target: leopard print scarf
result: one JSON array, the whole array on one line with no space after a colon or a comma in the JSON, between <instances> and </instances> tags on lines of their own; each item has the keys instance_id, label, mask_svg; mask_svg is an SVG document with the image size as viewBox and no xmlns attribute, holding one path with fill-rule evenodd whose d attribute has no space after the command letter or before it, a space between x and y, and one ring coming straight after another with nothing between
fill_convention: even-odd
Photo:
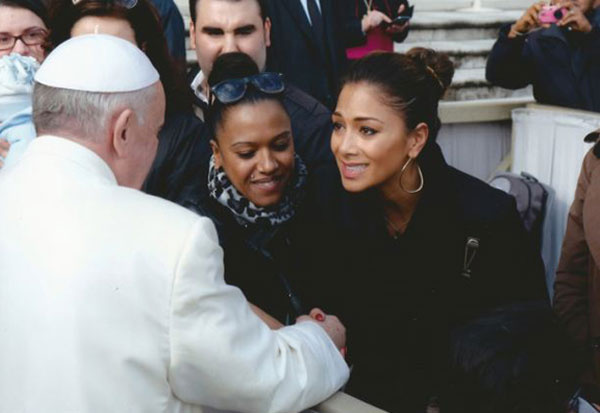
<instances>
[{"instance_id":1,"label":"leopard print scarf","mask_svg":"<svg viewBox=\"0 0 600 413\"><path fill-rule=\"evenodd\" d=\"M256 206L240 193L231 182L222 168L215 168L214 154L209 161L208 185L210 196L231 211L238 223L245 226L249 224L268 225L275 226L287 222L295 215L296 209L304 195L304 187L307 176L307 169L300 157L296 153L295 158L295 170L292 178L288 185L280 202L274 206L264 207Z\"/></svg>"}]
</instances>

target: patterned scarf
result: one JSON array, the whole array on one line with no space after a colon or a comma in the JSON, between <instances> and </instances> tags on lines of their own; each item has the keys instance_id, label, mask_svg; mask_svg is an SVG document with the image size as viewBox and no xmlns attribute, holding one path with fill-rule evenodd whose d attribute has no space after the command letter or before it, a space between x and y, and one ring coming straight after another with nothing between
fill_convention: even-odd
<instances>
[{"instance_id":1,"label":"patterned scarf","mask_svg":"<svg viewBox=\"0 0 600 413\"><path fill-rule=\"evenodd\" d=\"M307 176L307 168L296 153L295 158L295 171L279 203L273 206L263 207L256 206L240 193L231 182L223 169L215 167L214 155L210 158L208 178L209 195L232 212L237 222L241 225L255 224L275 226L287 222L295 215L296 209L304 194L304 187Z\"/></svg>"}]
</instances>

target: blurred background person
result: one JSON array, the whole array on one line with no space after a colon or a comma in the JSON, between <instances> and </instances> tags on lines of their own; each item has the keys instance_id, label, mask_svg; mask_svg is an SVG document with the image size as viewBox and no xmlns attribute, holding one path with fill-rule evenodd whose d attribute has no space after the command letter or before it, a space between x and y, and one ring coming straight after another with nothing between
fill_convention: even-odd
<instances>
[{"instance_id":1,"label":"blurred background person","mask_svg":"<svg viewBox=\"0 0 600 413\"><path fill-rule=\"evenodd\" d=\"M360 20L362 32L365 34L364 44L359 46L347 49L347 57L350 59L356 59L361 58L372 51L387 51L392 52L394 49L394 43L400 43L404 41L409 34L410 17L412 17L412 8L409 8L408 0L355 0L353 14L355 18ZM402 18L398 19L402 15L406 20Z\"/></svg>"},{"instance_id":2,"label":"blurred background person","mask_svg":"<svg viewBox=\"0 0 600 413\"><path fill-rule=\"evenodd\" d=\"M45 6L41 1L33 0L1 0L0 5L0 75L0 99L1 103L0 120L0 169L6 162L11 163L16 161L29 143L35 136L31 115L31 89L33 82L33 75L37 69L38 64L42 62L46 54L43 46L46 40L48 25L48 14ZM10 152L11 144L15 147Z\"/></svg>"},{"instance_id":3,"label":"blurred background person","mask_svg":"<svg viewBox=\"0 0 600 413\"><path fill-rule=\"evenodd\" d=\"M554 308L573 340L577 343L579 350L585 354L588 362L586 371L583 377L583 391L587 399L600 406L600 293L596 287L600 276L600 212L598 208L600 193L600 146L597 142L595 147L590 150L584 158L576 189L574 200L569 211L566 233L564 239L554 287ZM598 132L588 134L587 140L591 142L598 141Z\"/></svg>"},{"instance_id":4,"label":"blurred background person","mask_svg":"<svg viewBox=\"0 0 600 413\"><path fill-rule=\"evenodd\" d=\"M48 16L46 8L42 2L34 0L1 0L0 5L0 56L16 53L25 56L31 56L41 63L45 56L45 51L43 45L46 38L48 25Z\"/></svg>"},{"instance_id":5,"label":"blurred background person","mask_svg":"<svg viewBox=\"0 0 600 413\"><path fill-rule=\"evenodd\" d=\"M264 0L268 5L268 14L271 25L271 42L269 50L268 70L284 73L287 80L315 98L329 108L334 108L338 89L337 85L347 65L346 48L362 44L366 38L359 18L354 17L351 1L345 0ZM376 26L373 18L373 22L365 25L364 30Z\"/></svg>"},{"instance_id":6,"label":"blurred background person","mask_svg":"<svg viewBox=\"0 0 600 413\"><path fill-rule=\"evenodd\" d=\"M574 0L572 1L553 1L562 16L556 23L546 23L540 18L540 14L548 4L543 1L532 5L516 23L503 26L487 61L486 78L491 84L510 89L518 89L532 84L535 99L539 103L592 111L600 111L600 67L597 63L597 51L600 46L600 16L597 8L598 0Z\"/></svg>"},{"instance_id":7,"label":"blurred background person","mask_svg":"<svg viewBox=\"0 0 600 413\"><path fill-rule=\"evenodd\" d=\"M529 243L512 197L448 165L435 141L441 125L438 115L439 101L452 79L454 68L447 56L416 47L405 55L378 51L354 62L342 82L342 89L333 115L334 129L331 142L346 193L339 202L341 211L330 201L319 208L326 212L323 225L334 223L338 227L327 251L331 265L324 259L322 280L333 285L321 288L330 292L322 301L326 311L341 315L349 329L348 355L354 364L352 378L346 389L351 394L388 411L423 411L444 381L450 331L458 324L495 306L528 299L547 299L543 262Z\"/></svg>"}]
</instances>

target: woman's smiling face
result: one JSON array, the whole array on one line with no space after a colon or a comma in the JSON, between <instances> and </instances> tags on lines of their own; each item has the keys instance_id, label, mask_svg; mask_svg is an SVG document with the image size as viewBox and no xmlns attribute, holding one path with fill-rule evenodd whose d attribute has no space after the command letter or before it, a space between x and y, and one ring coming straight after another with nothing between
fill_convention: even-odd
<instances>
[{"instance_id":1,"label":"woman's smiling face","mask_svg":"<svg viewBox=\"0 0 600 413\"><path fill-rule=\"evenodd\" d=\"M215 167L222 167L231 182L239 192L255 205L262 207L272 206L280 202L294 171L294 149L290 119L283 107L278 101L269 99L256 102L241 103L230 107L225 111L216 131L216 140L211 142L215 159Z\"/></svg>"},{"instance_id":2,"label":"woman's smiling face","mask_svg":"<svg viewBox=\"0 0 600 413\"><path fill-rule=\"evenodd\" d=\"M402 114L382 101L381 96L382 92L377 86L363 82L346 84L341 91L336 109L332 117L334 128L331 140L331 147L341 174L343 185L348 192L360 192L373 187L382 187L389 183L396 185L400 178L401 171L412 146L411 138Z\"/></svg>"}]
</instances>

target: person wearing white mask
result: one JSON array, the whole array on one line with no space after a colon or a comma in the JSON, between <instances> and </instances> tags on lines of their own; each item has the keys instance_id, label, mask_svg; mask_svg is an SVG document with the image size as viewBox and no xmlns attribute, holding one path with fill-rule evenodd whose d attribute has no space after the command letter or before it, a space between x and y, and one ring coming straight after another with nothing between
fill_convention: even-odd
<instances>
[{"instance_id":1,"label":"person wearing white mask","mask_svg":"<svg viewBox=\"0 0 600 413\"><path fill-rule=\"evenodd\" d=\"M323 401L344 384L350 372L339 351L345 342L345 329L335 316L326 316L321 322L301 316L295 325L272 331L252 312L241 291L223 282L222 254L212 222L178 206L139 191L155 155L158 132L164 120L165 99L158 74L142 51L127 41L108 35L83 35L64 42L49 55L36 74L33 96L33 117L39 136L31 143L20 162L0 174L0 261L2 265L0 287L0 412L168 412L203 412L207 407L238 412L297 412Z\"/></svg>"}]
</instances>

